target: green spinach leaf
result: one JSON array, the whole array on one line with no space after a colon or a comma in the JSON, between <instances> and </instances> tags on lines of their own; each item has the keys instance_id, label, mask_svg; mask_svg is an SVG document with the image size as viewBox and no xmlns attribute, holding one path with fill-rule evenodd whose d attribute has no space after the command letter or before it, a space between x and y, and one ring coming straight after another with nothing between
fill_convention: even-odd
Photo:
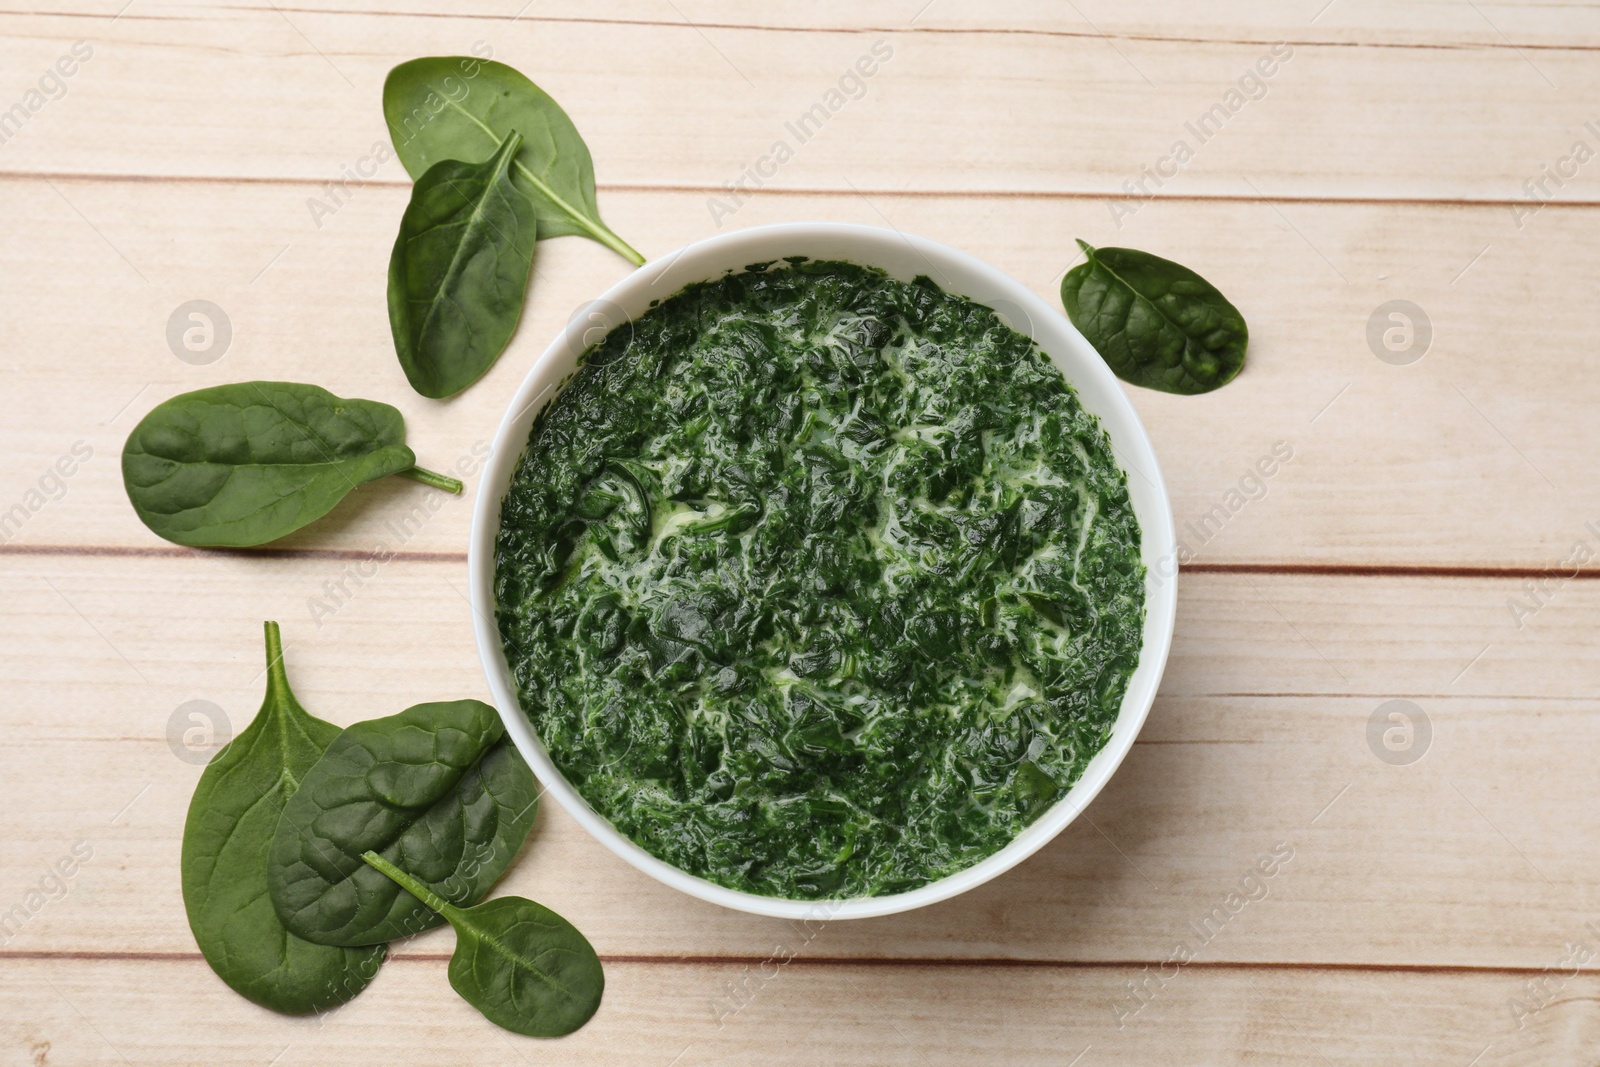
<instances>
[{"instance_id":1,"label":"green spinach leaf","mask_svg":"<svg viewBox=\"0 0 1600 1067\"><path fill-rule=\"evenodd\" d=\"M532 202L512 186L508 168L523 139L511 132L492 159L478 165L449 159L433 165L415 184L390 260L388 301L392 333L400 363L415 391L439 399L460 392L488 370L503 352L515 330L525 302L538 224Z\"/></svg>"},{"instance_id":2,"label":"green spinach leaf","mask_svg":"<svg viewBox=\"0 0 1600 1067\"><path fill-rule=\"evenodd\" d=\"M420 704L396 715L354 724L335 739L284 809L271 847L268 882L276 913L289 930L318 943L353 946L385 942L440 924L435 913L362 862L362 853L371 849L408 866L439 895L461 906L478 902L509 865L531 830L539 793L536 779L508 740L496 710L478 700Z\"/></svg>"},{"instance_id":3,"label":"green spinach leaf","mask_svg":"<svg viewBox=\"0 0 1600 1067\"><path fill-rule=\"evenodd\" d=\"M121 457L125 488L138 517L156 534L178 544L201 547L244 547L262 544L284 536L323 516L357 485L397 473L458 494L462 483L416 466L414 453L404 444L404 423L396 408L374 401L340 398L319 387L296 383L255 381L207 388L176 396L156 406L131 432Z\"/></svg>"},{"instance_id":4,"label":"green spinach leaf","mask_svg":"<svg viewBox=\"0 0 1600 1067\"><path fill-rule=\"evenodd\" d=\"M588 940L562 916L524 897L502 897L466 909L452 905L381 856L368 851L362 858L447 919L457 932L457 943L448 971L452 987L492 1022L515 1033L537 1037L560 1037L581 1028L597 1011L605 988L602 964Z\"/></svg>"},{"instance_id":5,"label":"green spinach leaf","mask_svg":"<svg viewBox=\"0 0 1600 1067\"><path fill-rule=\"evenodd\" d=\"M1071 320L1097 350L1118 377L1130 383L1173 393L1191 395L1211 391L1231 381L1243 367L1249 332L1241 314L1215 287L1186 267L1147 253L1125 248L1096 249L1079 240L1088 260L1066 274L1061 286L1061 298Z\"/></svg>"},{"instance_id":6,"label":"green spinach leaf","mask_svg":"<svg viewBox=\"0 0 1600 1067\"><path fill-rule=\"evenodd\" d=\"M511 168L518 187L531 198L538 212L540 238L577 234L595 239L640 266L645 259L601 222L596 201L593 166L588 148L569 117L552 98L517 70L501 63L469 57L425 57L403 63L390 71L383 90L383 110L400 160L414 179L420 179L430 167L444 160L481 161L488 159L514 129L525 137Z\"/></svg>"},{"instance_id":7,"label":"green spinach leaf","mask_svg":"<svg viewBox=\"0 0 1600 1067\"><path fill-rule=\"evenodd\" d=\"M284 804L295 792L301 779L339 732L338 727L309 715L296 700L286 678L278 624L265 622L268 669L266 695L256 718L204 770L190 804L183 837L181 863L182 892L191 929L209 965L230 987L257 1004L279 1011L298 1014L322 1010L344 1002L360 992L376 973L385 951L383 946L354 949L314 944L292 934L279 922L267 894L267 850Z\"/></svg>"}]
</instances>

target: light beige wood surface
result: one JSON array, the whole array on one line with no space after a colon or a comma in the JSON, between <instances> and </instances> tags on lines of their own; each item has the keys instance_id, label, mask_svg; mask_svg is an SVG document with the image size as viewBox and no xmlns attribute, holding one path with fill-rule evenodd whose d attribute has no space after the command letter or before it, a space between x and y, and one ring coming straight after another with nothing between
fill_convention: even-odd
<instances>
[{"instance_id":1,"label":"light beige wood surface","mask_svg":"<svg viewBox=\"0 0 1600 1067\"><path fill-rule=\"evenodd\" d=\"M46 12L0 11L0 113L79 39L94 55L0 150L8 216L0 323L0 509L28 512L0 534L0 915L24 913L0 938L0 1064L732 1063L1590 1063L1600 1040L1596 752L1600 747L1600 561L1556 577L1578 541L1600 558L1596 446L1600 160L1581 164L1536 213L1525 189L1583 140L1600 154L1600 9L1586 3L1267 2L787 3L300 0L286 3L63 0ZM628 270L611 252L572 238L542 244L529 312L507 355L483 382L446 404L416 398L395 366L383 311L384 265L409 182L393 160L335 205L324 187L386 137L377 101L385 71L411 55L467 51L479 42L553 91L586 134L610 225L651 257L722 229L809 217L891 225L966 248L1052 300L1077 238L1168 254L1213 278L1250 318L1250 363L1235 384L1202 398L1129 391L1157 446L1180 528L1203 520L1280 440L1295 457L1220 528L1192 540L1172 660L1142 739L1101 797L1056 841L1008 876L921 913L810 930L702 905L636 874L550 804L503 888L544 901L579 924L607 960L607 1001L587 1029L558 1043L502 1035L447 990L447 931L402 946L369 991L325 1020L285 1020L231 995L199 959L182 914L176 871L182 816L201 767L169 744L171 715L187 700L212 700L239 730L260 704L260 619L281 620L298 695L317 713L343 724L426 699L486 694L471 642L463 550L471 502L394 481L364 488L331 517L264 553L196 553L160 543L126 507L117 460L125 433L159 399L199 386L262 376L306 380L399 405L425 464L471 464L528 364L577 307ZM878 39L895 56L766 186L720 221L708 206ZM1279 41L1294 54L1149 202L1118 197ZM195 297L221 304L234 327L231 347L209 367L179 362L164 337L171 310ZM1433 347L1410 367L1380 362L1366 338L1374 309L1400 298L1425 309ZM1283 846L1294 857L1175 974L1160 967L1242 880L1258 855ZM1427 754L1405 767L1378 758L1368 722L1388 699L1414 701L1432 726ZM403 551L357 587L346 575L403 526ZM75 447L91 455L62 483L40 480ZM75 847L93 854L58 888L48 874ZM351 595L318 620L310 602L344 579Z\"/></svg>"}]
</instances>

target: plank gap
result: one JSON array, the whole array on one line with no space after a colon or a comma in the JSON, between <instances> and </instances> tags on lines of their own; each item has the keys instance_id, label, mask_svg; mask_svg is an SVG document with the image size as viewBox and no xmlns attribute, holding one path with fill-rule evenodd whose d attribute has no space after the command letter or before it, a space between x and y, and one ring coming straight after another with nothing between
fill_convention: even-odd
<instances>
[{"instance_id":1,"label":"plank gap","mask_svg":"<svg viewBox=\"0 0 1600 1067\"><path fill-rule=\"evenodd\" d=\"M1591 52L1600 50L1597 45L1518 42L1502 40L1425 42L1308 39L1205 37L1142 33L1044 29L1028 27L859 26L760 25L756 24L660 19L641 19L527 14L519 13L515 18L533 24L599 25L699 31L709 29L769 34L976 36L1002 36L1183 45L1230 45L1260 47L1282 43L1307 48L1380 49L1430 51L1510 51ZM331 8L241 5L228 10L256 13L287 13L326 16L435 19L504 22L504 14L460 12L378 11ZM0 16L33 16L105 19L104 13L5 10ZM186 21L179 17L138 13L118 16L133 21Z\"/></svg>"},{"instance_id":2,"label":"plank gap","mask_svg":"<svg viewBox=\"0 0 1600 1067\"><path fill-rule=\"evenodd\" d=\"M1159 964L1163 959L1054 960L1041 958L985 957L884 957L808 956L799 953L787 961L787 966L828 968L839 967L865 967L911 969L1033 969L1058 971L1131 969ZM1539 966L1280 961L1212 961L1195 959L1184 964L1185 970L1232 971L1404 973L1435 975L1543 975L1550 969ZM203 962L204 956L197 952L0 950L0 960L35 961L87 960L182 963ZM598 957L604 964L650 966L758 966L771 960L769 955L614 955L601 953ZM385 963L441 963L452 959L448 952L401 952L386 957ZM1582 975L1600 975L1600 967L1579 968Z\"/></svg>"},{"instance_id":3,"label":"plank gap","mask_svg":"<svg viewBox=\"0 0 1600 1067\"><path fill-rule=\"evenodd\" d=\"M1600 580L1600 566L1567 570L1553 567L1482 565L1376 564L1345 564L1220 562L1180 564L1181 574L1282 575L1321 577L1423 578L1498 580L1559 577L1565 580ZM199 549L176 546L139 546L39 544L0 544L0 556L90 557L187 559L212 557L300 559L307 560L360 561L372 557L370 548L332 549L217 548ZM417 563L462 563L468 559L465 551L393 551L387 560Z\"/></svg>"},{"instance_id":4,"label":"plank gap","mask_svg":"<svg viewBox=\"0 0 1600 1067\"><path fill-rule=\"evenodd\" d=\"M1129 197L1124 190L968 189L845 188L792 186L768 186L744 192L748 199L763 197L828 197L857 200L865 196L908 199L1094 201L1138 199L1141 203L1274 204L1488 208L1526 208L1530 202L1527 197L1452 197L1288 194L1154 193L1146 198ZM95 183L306 186L319 189L328 183L325 177L237 175L199 175L39 170L0 170L0 181L53 181ZM597 192L662 194L727 195L723 185L689 183L596 182ZM1600 208L1600 198L1573 198L1542 203L1549 210ZM362 181L362 187L410 189L412 181L373 178Z\"/></svg>"}]
</instances>

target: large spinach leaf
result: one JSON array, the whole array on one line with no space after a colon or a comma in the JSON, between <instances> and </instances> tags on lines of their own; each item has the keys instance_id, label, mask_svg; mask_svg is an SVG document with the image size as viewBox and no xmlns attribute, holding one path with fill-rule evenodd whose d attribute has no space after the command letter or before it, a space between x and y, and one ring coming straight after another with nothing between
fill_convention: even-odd
<instances>
[{"instance_id":1,"label":"large spinach leaf","mask_svg":"<svg viewBox=\"0 0 1600 1067\"><path fill-rule=\"evenodd\" d=\"M539 238L576 234L595 239L638 265L645 259L600 220L595 193L593 162L585 142L566 113L550 96L515 69L500 63L468 57L426 57L404 62L390 71L383 90L383 109L399 158L414 180L442 160L482 161L488 159L514 129L525 137L511 168L518 187L530 197L537 209Z\"/></svg>"},{"instance_id":2,"label":"large spinach leaf","mask_svg":"<svg viewBox=\"0 0 1600 1067\"><path fill-rule=\"evenodd\" d=\"M323 516L357 485L395 473L453 492L462 491L461 482L415 466L415 455L404 443L404 420L395 408L375 401L340 398L319 387L300 383L253 381L207 388L175 396L154 408L131 432L121 457L125 489L138 516L156 534L178 544L203 547L246 547L276 540Z\"/></svg>"},{"instance_id":3,"label":"large spinach leaf","mask_svg":"<svg viewBox=\"0 0 1600 1067\"><path fill-rule=\"evenodd\" d=\"M335 740L285 808L271 846L269 884L273 904L284 925L301 936L324 944L363 945L389 941L439 924L439 917L361 861L369 849L406 866L441 896L461 906L477 902L508 866L532 829L539 792L534 776L505 736L503 725L492 706L470 700L416 705L396 715L354 724Z\"/></svg>"},{"instance_id":4,"label":"large spinach leaf","mask_svg":"<svg viewBox=\"0 0 1600 1067\"><path fill-rule=\"evenodd\" d=\"M265 623L268 668L266 694L256 718L204 770L190 804L182 844L181 869L182 891L191 929L208 963L230 987L254 1002L279 1011L298 1014L326 1009L353 997L372 979L383 957L385 947L339 948L308 942L290 933L278 920L267 894L267 850L284 804L293 796L302 778L340 731L336 726L309 715L296 700L287 682L278 624Z\"/></svg>"},{"instance_id":5,"label":"large spinach leaf","mask_svg":"<svg viewBox=\"0 0 1600 1067\"><path fill-rule=\"evenodd\" d=\"M433 165L415 184L390 260L388 302L393 337L400 362L414 390L425 396L440 398L456 394L486 372L502 353L518 324L527 290L538 224L532 202L512 186L508 168L523 138L511 132L492 159L478 165L449 159Z\"/></svg>"},{"instance_id":6,"label":"large spinach leaf","mask_svg":"<svg viewBox=\"0 0 1600 1067\"><path fill-rule=\"evenodd\" d=\"M453 906L386 859L368 851L362 858L450 922L458 937L449 968L449 980L457 992L495 1024L521 1035L556 1038L581 1028L598 1009L604 990L604 974L599 958L586 938L562 916L524 897L504 897L466 908Z\"/></svg>"},{"instance_id":7,"label":"large spinach leaf","mask_svg":"<svg viewBox=\"0 0 1600 1067\"><path fill-rule=\"evenodd\" d=\"M1215 287L1187 267L1147 253L1125 248L1096 249L1079 240L1088 260L1066 274L1061 286L1061 298L1071 320L1098 351L1117 376L1130 383L1177 394L1196 394L1211 391L1231 381L1243 367L1249 332L1241 314Z\"/></svg>"}]
</instances>

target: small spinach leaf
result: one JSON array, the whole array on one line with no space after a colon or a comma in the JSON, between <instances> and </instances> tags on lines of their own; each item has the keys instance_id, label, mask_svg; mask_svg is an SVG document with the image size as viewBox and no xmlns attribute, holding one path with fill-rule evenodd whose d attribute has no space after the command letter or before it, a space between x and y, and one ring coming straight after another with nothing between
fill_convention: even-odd
<instances>
[{"instance_id":1,"label":"small spinach leaf","mask_svg":"<svg viewBox=\"0 0 1600 1067\"><path fill-rule=\"evenodd\" d=\"M384 84L383 109L399 158L413 179L420 179L430 167L443 160L482 161L488 159L514 129L525 137L511 168L515 183L533 201L538 213L539 238L576 234L593 238L640 266L645 258L614 233L600 219L596 201L592 158L583 139L560 105L521 73L505 64L469 57L426 57L404 62L391 70Z\"/></svg>"},{"instance_id":2,"label":"small spinach leaf","mask_svg":"<svg viewBox=\"0 0 1600 1067\"><path fill-rule=\"evenodd\" d=\"M1213 286L1187 267L1143 252L1122 248L1096 249L1079 240L1088 260L1066 274L1061 285L1061 298L1071 320L1098 351L1117 376L1130 383L1177 394L1193 395L1210 391L1230 382L1243 367L1249 332L1241 313Z\"/></svg>"},{"instance_id":3,"label":"small spinach leaf","mask_svg":"<svg viewBox=\"0 0 1600 1067\"><path fill-rule=\"evenodd\" d=\"M379 855L368 851L362 858L447 919L457 932L457 944L448 971L452 987L493 1023L521 1035L554 1038L577 1031L595 1014L603 995L604 975L600 960L588 940L562 916L524 897L503 897L468 908L455 907Z\"/></svg>"},{"instance_id":4,"label":"small spinach leaf","mask_svg":"<svg viewBox=\"0 0 1600 1067\"><path fill-rule=\"evenodd\" d=\"M340 398L315 385L259 381L213 387L182 394L159 404L136 425L123 448L122 465L125 488L138 517L156 534L177 544L201 547L247 547L278 539L323 516L357 485L395 473L459 494L461 482L415 466L415 454L404 444L404 421L396 408L374 401Z\"/></svg>"},{"instance_id":5,"label":"small spinach leaf","mask_svg":"<svg viewBox=\"0 0 1600 1067\"><path fill-rule=\"evenodd\" d=\"M479 165L447 159L434 165L416 182L390 259L388 299L391 327L399 360L413 388L426 397L443 398L461 391L487 371L500 356L515 330L525 302L538 224L532 202L512 186L508 168L523 139L511 132L493 158Z\"/></svg>"},{"instance_id":6,"label":"small spinach leaf","mask_svg":"<svg viewBox=\"0 0 1600 1067\"><path fill-rule=\"evenodd\" d=\"M278 624L268 621L265 625L268 667L266 695L256 718L204 770L190 804L183 837L181 865L182 890L188 918L197 943L210 966L230 987L255 1003L279 1011L297 1014L325 1010L360 993L376 972L385 952L383 946L355 949L313 944L290 933L279 921L268 898L266 853L283 804L296 792L297 784L339 732L338 727L309 715L296 700L286 678Z\"/></svg>"},{"instance_id":7,"label":"small spinach leaf","mask_svg":"<svg viewBox=\"0 0 1600 1067\"><path fill-rule=\"evenodd\" d=\"M369 848L411 868L439 894L462 906L478 901L509 865L531 830L539 793L536 779L508 740L495 709L478 700L420 704L396 715L354 724L336 738L283 811L271 848L268 880L273 906L287 929L321 944L364 945L389 941L440 924L433 912L361 861Z\"/></svg>"}]
</instances>

